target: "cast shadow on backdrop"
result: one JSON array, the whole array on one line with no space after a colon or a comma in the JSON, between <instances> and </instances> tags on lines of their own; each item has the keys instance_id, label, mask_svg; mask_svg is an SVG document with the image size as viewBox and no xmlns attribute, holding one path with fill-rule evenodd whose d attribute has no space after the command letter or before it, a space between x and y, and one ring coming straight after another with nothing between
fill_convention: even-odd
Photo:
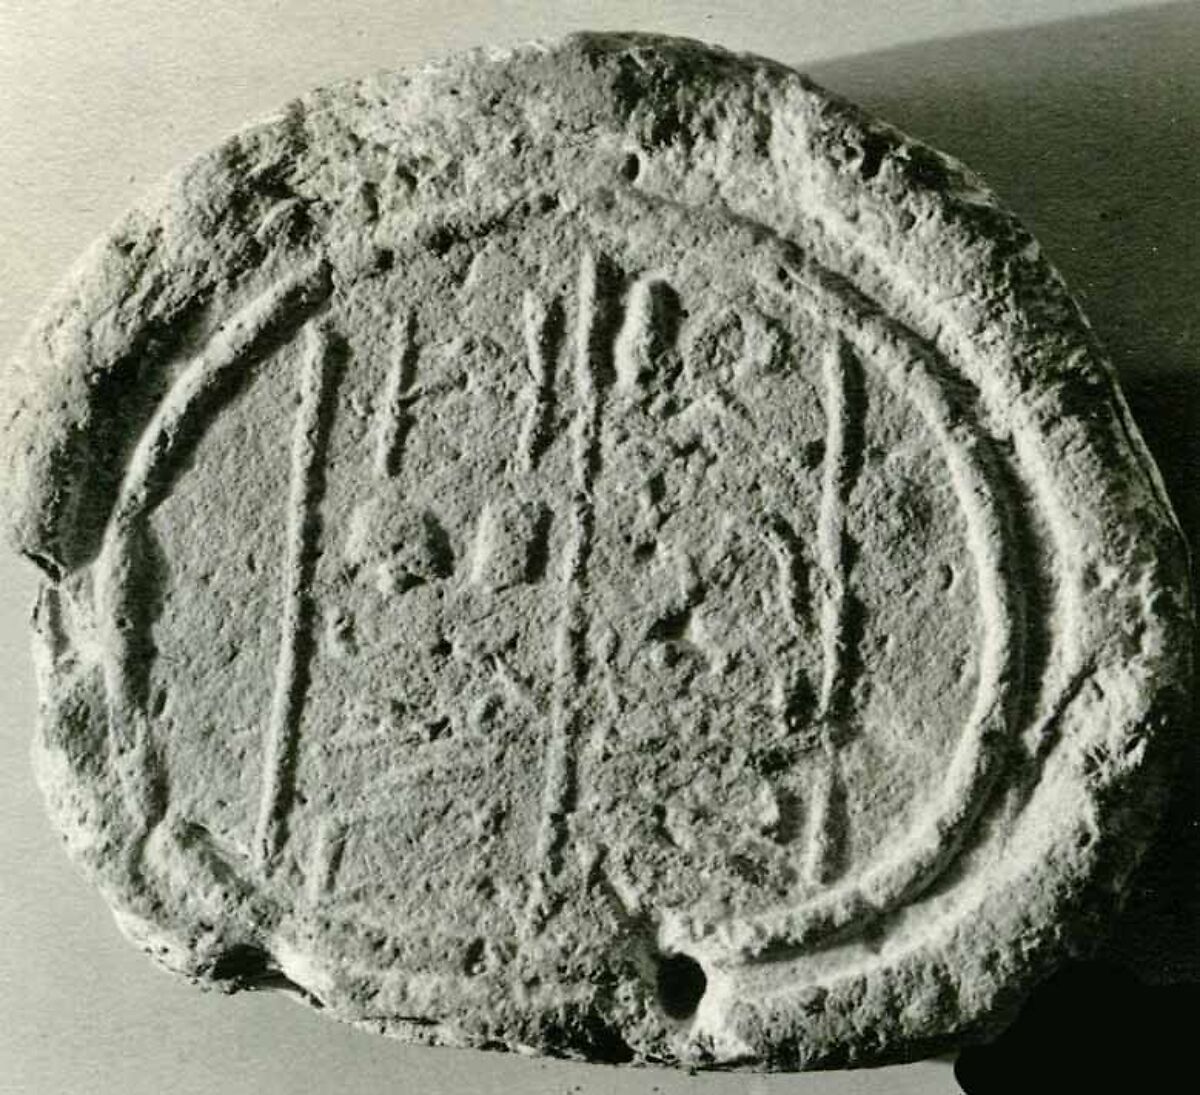
<instances>
[{"instance_id":1,"label":"cast shadow on backdrop","mask_svg":"<svg viewBox=\"0 0 1200 1095\"><path fill-rule=\"evenodd\" d=\"M971 165L1024 221L1072 287L1118 371L1122 385L1191 545L1200 545L1200 4L1180 3L1125 13L930 42L807 66L814 79ZM1095 959L1070 965L1035 992L1010 1030L992 1045L963 1051L955 1075L967 1092L1038 1090L1055 1063L1072 1079L1127 1076L1145 1081L1156 1068L1183 1065L1190 1021L1200 1002L1200 917L1195 864L1200 861L1199 751L1194 722L1181 728L1170 804L1158 839L1136 875L1127 905Z\"/></svg>"}]
</instances>

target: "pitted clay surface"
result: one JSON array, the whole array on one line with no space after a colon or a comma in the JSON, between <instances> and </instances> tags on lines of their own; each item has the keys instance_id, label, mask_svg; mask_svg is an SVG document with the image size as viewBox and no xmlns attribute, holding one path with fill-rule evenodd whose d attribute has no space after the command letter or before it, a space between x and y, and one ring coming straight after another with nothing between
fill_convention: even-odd
<instances>
[{"instance_id":1,"label":"pitted clay surface","mask_svg":"<svg viewBox=\"0 0 1200 1095\"><path fill-rule=\"evenodd\" d=\"M630 1060L783 1068L893 1060L989 1028L1115 891L1148 834L1162 734L1190 673L1184 552L1155 472L1080 316L1030 240L960 168L767 62L664 39L585 36L319 91L184 169L86 256L18 353L3 421L14 540L48 574L35 617L43 704L38 774L70 848L104 890L126 931L173 970L233 988L283 983L337 1017L411 1039Z\"/></svg>"}]
</instances>

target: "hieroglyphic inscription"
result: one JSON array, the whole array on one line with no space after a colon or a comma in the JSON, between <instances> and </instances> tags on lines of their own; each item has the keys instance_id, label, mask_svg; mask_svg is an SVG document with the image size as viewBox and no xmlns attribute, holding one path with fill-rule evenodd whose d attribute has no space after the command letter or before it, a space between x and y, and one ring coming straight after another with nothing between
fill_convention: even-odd
<instances>
[{"instance_id":1,"label":"hieroglyphic inscription","mask_svg":"<svg viewBox=\"0 0 1200 1095\"><path fill-rule=\"evenodd\" d=\"M776 560L778 580L778 597L789 630L796 636L801 632L805 624L807 609L807 584L803 546L794 528L781 514L772 514L766 525L767 536Z\"/></svg>"},{"instance_id":2,"label":"hieroglyphic inscription","mask_svg":"<svg viewBox=\"0 0 1200 1095\"><path fill-rule=\"evenodd\" d=\"M334 892L338 873L345 851L349 829L343 820L336 818L326 818L319 824L316 837L313 843L307 874L307 896L310 904L316 904L324 897Z\"/></svg>"},{"instance_id":3,"label":"hieroglyphic inscription","mask_svg":"<svg viewBox=\"0 0 1200 1095\"><path fill-rule=\"evenodd\" d=\"M523 319L527 366L530 376L528 403L519 436L515 464L519 474L534 470L550 441L550 432L556 408L556 376L557 360L565 330L564 310L561 302L556 296L546 305L534 292L526 292L523 302Z\"/></svg>"},{"instance_id":4,"label":"hieroglyphic inscription","mask_svg":"<svg viewBox=\"0 0 1200 1095\"><path fill-rule=\"evenodd\" d=\"M1009 581L1002 559L1009 517L994 478L994 459L974 411L974 393L960 381L949 391L935 369L936 353L906 329L867 306L813 263L777 266L777 285L784 305L812 313L838 333L837 353L825 361L823 402L827 418L826 449L841 453L841 460L825 460L818 551L823 647L838 659L826 659L819 704L828 757L855 730L851 699L861 609L849 595L847 581L855 552L846 524L846 505L861 469L865 400L861 361L867 360L896 397L913 407L941 450L965 526L965 540L974 564L982 630L976 700L939 792L890 852L832 888L734 919L698 917L685 925L677 943L683 947L715 930L751 965L775 961L770 955L799 953L823 938L885 908L894 907L918 894L954 855L1004 757L997 745L1009 725L1012 683L1019 680L1017 622L1021 617L1020 590ZM832 766L813 774L819 795L828 803L825 816L808 817L808 832L842 832L843 826L827 812L840 807L841 775ZM837 846L810 836L806 843L811 883L850 866L836 862Z\"/></svg>"},{"instance_id":5,"label":"hieroglyphic inscription","mask_svg":"<svg viewBox=\"0 0 1200 1095\"><path fill-rule=\"evenodd\" d=\"M406 438L413 421L409 408L417 397L415 390L417 359L416 324L415 316L410 313L400 321L401 330L400 351L387 374L376 424L374 467L376 476L390 478L398 474Z\"/></svg>"}]
</instances>

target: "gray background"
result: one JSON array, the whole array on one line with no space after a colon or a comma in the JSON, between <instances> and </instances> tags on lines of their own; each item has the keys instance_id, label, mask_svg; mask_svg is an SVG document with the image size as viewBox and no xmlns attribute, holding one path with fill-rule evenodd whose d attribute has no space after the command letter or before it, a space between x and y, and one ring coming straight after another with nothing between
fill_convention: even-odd
<instances>
[{"instance_id":1,"label":"gray background","mask_svg":"<svg viewBox=\"0 0 1200 1095\"><path fill-rule=\"evenodd\" d=\"M796 64L827 85L972 164L1025 220L1078 293L1115 362L1186 530L1200 544L1200 432L1193 429L1200 406L1200 275L1200 5L1090 0L797 0L791 2L406 3L401 0L192 2L177 0L0 0L0 357L6 356L39 302L82 248L161 174L248 120L317 84L478 44L501 43L588 27L682 33ZM162 975L120 938L99 898L74 874L44 818L27 762L36 701L25 632L35 575L6 554L0 562L0 1029L0 1092L94 1093L455 1092L956 1092L948 1059L861 1073L793 1077L695 1076L406 1047L340 1027L269 993L222 999ZM1157 982L1197 978L1195 744L1183 749L1169 822L1106 952Z\"/></svg>"}]
</instances>

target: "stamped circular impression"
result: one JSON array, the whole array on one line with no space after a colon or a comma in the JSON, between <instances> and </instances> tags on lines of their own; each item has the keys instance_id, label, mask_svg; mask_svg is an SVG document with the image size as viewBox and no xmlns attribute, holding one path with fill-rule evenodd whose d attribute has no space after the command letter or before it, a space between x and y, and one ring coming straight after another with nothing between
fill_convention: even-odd
<instances>
[{"instance_id":1,"label":"stamped circular impression","mask_svg":"<svg viewBox=\"0 0 1200 1095\"><path fill-rule=\"evenodd\" d=\"M771 63L670 39L582 36L319 90L183 168L84 257L19 350L3 400L6 506L15 545L46 572L34 620L42 709L36 758L42 786L71 852L102 888L124 930L170 969L230 988L281 986L339 1018L412 1040L641 1061L790 1068L898 1060L989 1030L1112 901L1150 833L1165 726L1187 690L1190 661L1185 551L1156 473L1081 316L1033 242L964 169Z\"/></svg>"}]
</instances>

